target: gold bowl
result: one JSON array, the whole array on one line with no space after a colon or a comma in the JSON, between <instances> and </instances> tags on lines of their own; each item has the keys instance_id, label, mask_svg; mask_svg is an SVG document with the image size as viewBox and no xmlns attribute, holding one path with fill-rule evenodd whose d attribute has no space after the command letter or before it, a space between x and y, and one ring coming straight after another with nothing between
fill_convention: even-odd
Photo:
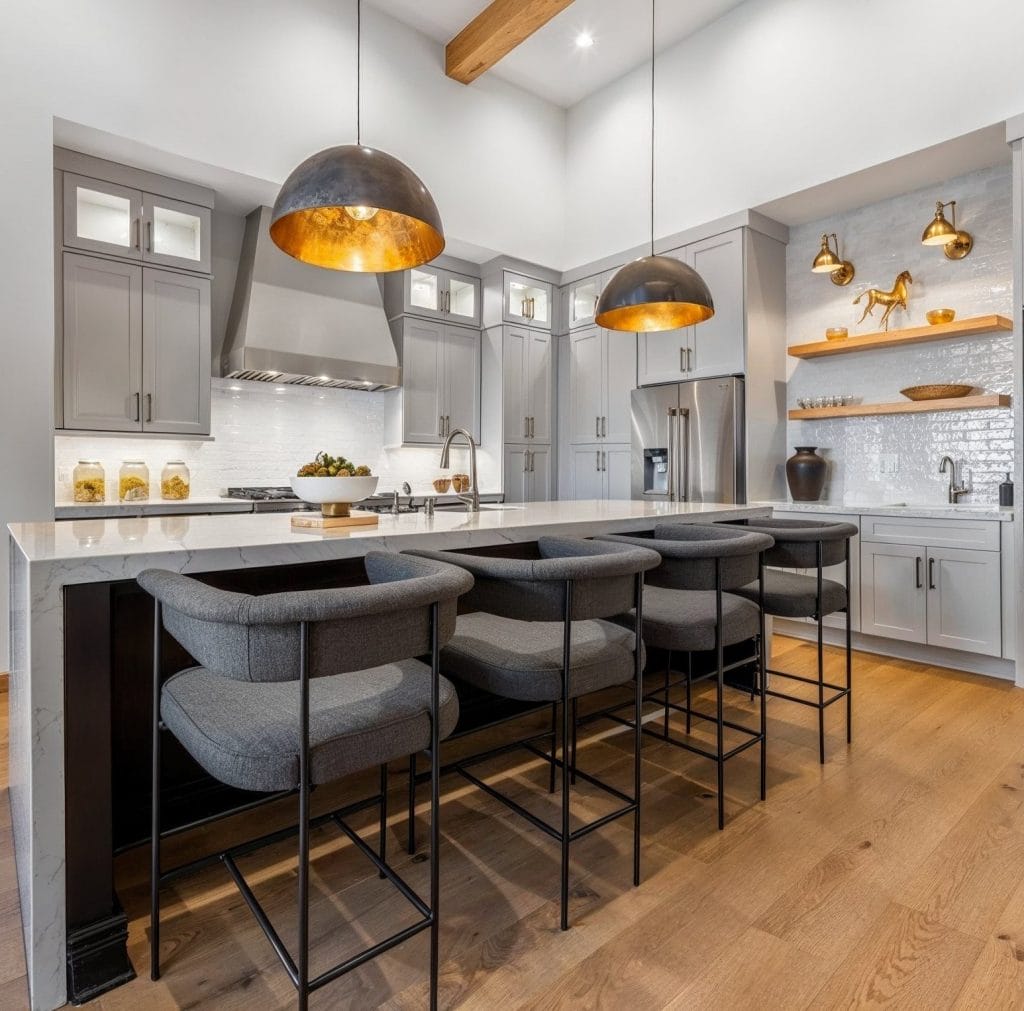
<instances>
[{"instance_id":1,"label":"gold bowl","mask_svg":"<svg viewBox=\"0 0 1024 1011\"><path fill-rule=\"evenodd\" d=\"M906 388L900 391L902 395L913 401L923 401L963 397L968 395L974 387L970 385L958 384L932 384Z\"/></svg>"},{"instance_id":2,"label":"gold bowl","mask_svg":"<svg viewBox=\"0 0 1024 1011\"><path fill-rule=\"evenodd\" d=\"M935 309L926 312L926 319L930 325L938 325L950 323L954 320L956 314L954 309L947 308Z\"/></svg>"},{"instance_id":3,"label":"gold bowl","mask_svg":"<svg viewBox=\"0 0 1024 1011\"><path fill-rule=\"evenodd\" d=\"M844 339L848 337L848 329L845 327L834 327L826 329L825 333L826 339L830 341Z\"/></svg>"}]
</instances>

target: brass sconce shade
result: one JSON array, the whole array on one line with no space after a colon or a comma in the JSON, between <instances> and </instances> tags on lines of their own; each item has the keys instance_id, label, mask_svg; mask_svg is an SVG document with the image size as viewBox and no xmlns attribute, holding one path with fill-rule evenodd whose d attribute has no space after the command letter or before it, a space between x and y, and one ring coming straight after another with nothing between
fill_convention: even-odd
<instances>
[{"instance_id":1,"label":"brass sconce shade","mask_svg":"<svg viewBox=\"0 0 1024 1011\"><path fill-rule=\"evenodd\" d=\"M637 332L651 332L669 330L706 321L714 315L714 305L707 285L696 271L680 261L670 257L652 255L628 263L613 276L600 295L595 314L597 324L608 329Z\"/></svg>"},{"instance_id":2,"label":"brass sconce shade","mask_svg":"<svg viewBox=\"0 0 1024 1011\"><path fill-rule=\"evenodd\" d=\"M344 145L323 150L302 162L287 178L274 205L270 229L271 238L280 249L303 262L330 269L363 272L384 272L410 268L434 259L446 245L439 212L426 186L404 163L384 152L362 145Z\"/></svg>"},{"instance_id":3,"label":"brass sconce shade","mask_svg":"<svg viewBox=\"0 0 1024 1011\"><path fill-rule=\"evenodd\" d=\"M630 262L617 271L602 291L595 309L595 323L607 329L626 332L653 332L671 330L703 322L715 315L714 305L708 286L693 268L674 258L654 255L655 159L655 54L656 0L651 0L650 147L650 255Z\"/></svg>"},{"instance_id":4,"label":"brass sconce shade","mask_svg":"<svg viewBox=\"0 0 1024 1011\"><path fill-rule=\"evenodd\" d=\"M842 286L848 285L855 275L855 270L853 265L850 261L842 260L838 252L838 240L836 234L832 232L831 239L835 241L835 252L830 246L828 234L822 234L821 249L813 260L811 270L818 273L828 273L833 283Z\"/></svg>"},{"instance_id":5,"label":"brass sconce shade","mask_svg":"<svg viewBox=\"0 0 1024 1011\"><path fill-rule=\"evenodd\" d=\"M968 255L973 247L973 237L968 233L956 228L956 201L945 202L937 201L935 216L923 232L921 242L925 245L940 245L944 247L944 253L947 258L957 260L962 259ZM947 206L952 208L952 225L945 217L943 211Z\"/></svg>"},{"instance_id":6,"label":"brass sconce shade","mask_svg":"<svg viewBox=\"0 0 1024 1011\"><path fill-rule=\"evenodd\" d=\"M436 205L424 184L406 165L389 154L361 144L361 0L356 1L356 143L328 148L306 159L289 174L275 202L269 230L272 241L287 254L300 261L328 269L358 272L387 272L410 268L434 259L445 247L442 223Z\"/></svg>"}]
</instances>

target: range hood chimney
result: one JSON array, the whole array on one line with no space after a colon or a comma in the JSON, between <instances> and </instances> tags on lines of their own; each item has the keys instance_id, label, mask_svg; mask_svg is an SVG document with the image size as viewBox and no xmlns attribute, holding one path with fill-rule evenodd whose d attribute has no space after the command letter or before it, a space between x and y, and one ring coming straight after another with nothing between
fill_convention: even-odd
<instances>
[{"instance_id":1,"label":"range hood chimney","mask_svg":"<svg viewBox=\"0 0 1024 1011\"><path fill-rule=\"evenodd\" d=\"M248 215L222 361L224 377L289 384L372 391L389 390L401 386L401 370L386 317L376 274L329 271L301 263L279 250L268 237L272 210L264 205Z\"/></svg>"}]
</instances>

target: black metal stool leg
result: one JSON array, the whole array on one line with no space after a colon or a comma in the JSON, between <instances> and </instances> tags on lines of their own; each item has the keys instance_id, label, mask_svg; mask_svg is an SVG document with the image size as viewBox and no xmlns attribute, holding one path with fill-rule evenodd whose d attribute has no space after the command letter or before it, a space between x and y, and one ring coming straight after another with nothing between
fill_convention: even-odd
<instances>
[{"instance_id":1,"label":"black metal stool leg","mask_svg":"<svg viewBox=\"0 0 1024 1011\"><path fill-rule=\"evenodd\" d=\"M823 654L823 572L822 541L817 542L817 578L816 601L817 633L818 706L819 742L819 759L821 765L825 763L824 661Z\"/></svg>"},{"instance_id":2,"label":"black metal stool leg","mask_svg":"<svg viewBox=\"0 0 1024 1011\"><path fill-rule=\"evenodd\" d=\"M555 785L557 762L557 738L558 706L557 702L552 704L551 709L551 720L549 778L549 794L555 793Z\"/></svg>"},{"instance_id":3,"label":"black metal stool leg","mask_svg":"<svg viewBox=\"0 0 1024 1011\"><path fill-rule=\"evenodd\" d=\"M717 673L717 708L716 712L717 758L718 820L719 831L724 829L724 771L725 767L724 750L724 647L722 631L722 614L721 561L716 557L716 651Z\"/></svg>"},{"instance_id":4,"label":"black metal stool leg","mask_svg":"<svg viewBox=\"0 0 1024 1011\"><path fill-rule=\"evenodd\" d=\"M415 753L409 755L408 766L408 800L407 851L408 855L415 855L417 846L415 814L416 797L417 757Z\"/></svg>"},{"instance_id":5,"label":"black metal stool leg","mask_svg":"<svg viewBox=\"0 0 1024 1011\"><path fill-rule=\"evenodd\" d=\"M686 732L688 736L691 733L692 689L692 652L687 652L687 659L686 682Z\"/></svg>"},{"instance_id":6,"label":"black metal stool leg","mask_svg":"<svg viewBox=\"0 0 1024 1011\"><path fill-rule=\"evenodd\" d=\"M299 752L299 825L298 848L298 933L297 986L299 1011L307 1011L309 990L309 794L310 779L309 756L309 696L308 663L308 627L303 621L300 626L300 675Z\"/></svg>"},{"instance_id":7,"label":"black metal stool leg","mask_svg":"<svg viewBox=\"0 0 1024 1011\"><path fill-rule=\"evenodd\" d=\"M759 662L758 667L760 694L760 730L761 734L760 751L760 777L761 801L766 800L766 777L767 767L766 744L766 710L767 688L767 652L766 623L764 609L764 581L765 557L762 551L759 562Z\"/></svg>"},{"instance_id":8,"label":"black metal stool leg","mask_svg":"<svg viewBox=\"0 0 1024 1011\"><path fill-rule=\"evenodd\" d=\"M570 691L572 612L572 582L567 582L565 586L565 598L561 711L562 723L561 741L562 779L561 811L560 926L563 931L568 929L570 826L570 772L569 755L570 729L569 725L570 711Z\"/></svg>"},{"instance_id":9,"label":"black metal stool leg","mask_svg":"<svg viewBox=\"0 0 1024 1011\"><path fill-rule=\"evenodd\" d=\"M846 692L847 742L852 743L852 637L851 614L852 608L850 590L850 573L851 567L849 545L847 540L846 560L845 561L847 594L846 611Z\"/></svg>"},{"instance_id":10,"label":"black metal stool leg","mask_svg":"<svg viewBox=\"0 0 1024 1011\"><path fill-rule=\"evenodd\" d=\"M576 780L577 744L578 720L578 700L573 698L571 704L571 742L570 765L570 781L575 786Z\"/></svg>"},{"instance_id":11,"label":"black metal stool leg","mask_svg":"<svg viewBox=\"0 0 1024 1011\"><path fill-rule=\"evenodd\" d=\"M161 842L161 786L160 693L162 605L158 600L154 602L154 648L153 652L151 742L151 866L150 870L151 926L151 978L154 982L160 978L160 888L161 864L160 856Z\"/></svg>"},{"instance_id":12,"label":"black metal stool leg","mask_svg":"<svg viewBox=\"0 0 1024 1011\"><path fill-rule=\"evenodd\" d=\"M431 720L431 808L430 879L430 907L432 920L430 929L430 1011L437 1011L439 975L439 897L440 803L440 735L439 731L440 695L440 666L439 607L435 602L431 609L432 671Z\"/></svg>"},{"instance_id":13,"label":"black metal stool leg","mask_svg":"<svg viewBox=\"0 0 1024 1011\"><path fill-rule=\"evenodd\" d=\"M388 787L388 767L386 762L380 766L380 781L379 785L380 795L379 828L379 856L382 863L386 862L387 850ZM379 878L384 879L386 876L383 871L379 871Z\"/></svg>"},{"instance_id":14,"label":"black metal stool leg","mask_svg":"<svg viewBox=\"0 0 1024 1011\"><path fill-rule=\"evenodd\" d=\"M633 881L635 887L640 885L641 789L641 770L643 730L642 725L643 696L642 637L642 606L643 574L636 576L635 603L636 616L634 647L635 710L634 715L634 801L636 806L634 814L634 869Z\"/></svg>"},{"instance_id":15,"label":"black metal stool leg","mask_svg":"<svg viewBox=\"0 0 1024 1011\"><path fill-rule=\"evenodd\" d=\"M663 737L667 740L669 736L670 706L670 678L672 667L673 652L669 649L664 674L664 703L663 726Z\"/></svg>"}]
</instances>

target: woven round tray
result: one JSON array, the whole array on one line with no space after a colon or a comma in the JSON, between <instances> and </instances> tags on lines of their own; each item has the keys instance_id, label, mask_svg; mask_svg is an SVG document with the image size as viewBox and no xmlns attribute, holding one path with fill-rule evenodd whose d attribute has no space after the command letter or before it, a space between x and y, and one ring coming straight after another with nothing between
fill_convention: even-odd
<instances>
[{"instance_id":1,"label":"woven round tray","mask_svg":"<svg viewBox=\"0 0 1024 1011\"><path fill-rule=\"evenodd\" d=\"M930 385L923 385L906 388L900 391L902 395L913 401L921 401L963 397L968 395L972 390L974 386L961 384L934 384Z\"/></svg>"}]
</instances>

